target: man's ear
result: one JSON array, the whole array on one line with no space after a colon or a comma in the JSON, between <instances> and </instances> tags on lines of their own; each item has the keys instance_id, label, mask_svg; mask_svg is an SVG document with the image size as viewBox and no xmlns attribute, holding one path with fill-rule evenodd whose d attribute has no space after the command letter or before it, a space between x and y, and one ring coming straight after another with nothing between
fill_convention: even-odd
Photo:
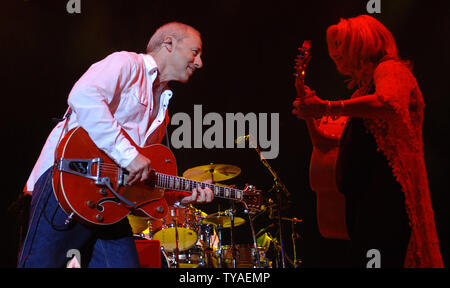
<instances>
[{"instance_id":1,"label":"man's ear","mask_svg":"<svg viewBox=\"0 0 450 288\"><path fill-rule=\"evenodd\" d=\"M166 37L165 37L163 42L162 43L162 47L166 49L170 52L172 52L173 46L173 39L174 41L173 37L169 36L168 36Z\"/></svg>"}]
</instances>

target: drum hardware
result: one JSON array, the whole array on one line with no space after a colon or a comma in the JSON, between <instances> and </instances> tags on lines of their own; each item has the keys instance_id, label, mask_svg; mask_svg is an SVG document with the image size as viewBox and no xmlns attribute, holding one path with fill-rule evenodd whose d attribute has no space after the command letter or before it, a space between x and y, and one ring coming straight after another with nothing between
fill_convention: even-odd
<instances>
[{"instance_id":1,"label":"drum hardware","mask_svg":"<svg viewBox=\"0 0 450 288\"><path fill-rule=\"evenodd\" d=\"M200 242L202 246L204 259L204 263L203 263L205 268L212 268L214 267L213 258L213 249L211 241L211 236L214 235L214 225L210 224L204 224L203 222L204 218L200 213L199 221L200 223L199 228Z\"/></svg>"},{"instance_id":2,"label":"drum hardware","mask_svg":"<svg viewBox=\"0 0 450 288\"><path fill-rule=\"evenodd\" d=\"M245 223L245 219L238 217L234 217L234 213L230 210L225 210L227 211L214 213L207 216L203 219L203 223L210 224L217 226L221 226L223 228L230 228L231 226L231 214L233 214L233 221L234 226L239 226Z\"/></svg>"},{"instance_id":3,"label":"drum hardware","mask_svg":"<svg viewBox=\"0 0 450 288\"><path fill-rule=\"evenodd\" d=\"M176 215L176 211L178 210L170 210L171 216L173 219L175 223L174 230L175 228L175 260L176 268L179 268L179 260L180 262L179 253L179 243L178 224L179 226L178 219L178 215ZM179 208L187 208L179 206L179 203L175 203L174 207ZM185 221L186 223L186 219L185 217Z\"/></svg>"},{"instance_id":4,"label":"drum hardware","mask_svg":"<svg viewBox=\"0 0 450 288\"><path fill-rule=\"evenodd\" d=\"M262 163L269 171L273 177L274 183L270 191L275 190L277 193L277 197L278 207L282 207L282 200L281 195L283 192L285 196L289 198L290 197L290 193L281 180L277 174L272 168L267 161L263 156L258 146L253 143L251 135L249 140L251 145L250 146L254 148L256 152L259 156L259 158ZM278 218L278 225L280 241L281 250L282 268L286 268L285 261L285 255L283 241L283 234L281 222L281 211Z\"/></svg>"},{"instance_id":5,"label":"drum hardware","mask_svg":"<svg viewBox=\"0 0 450 288\"><path fill-rule=\"evenodd\" d=\"M235 212L234 208L233 201L231 201L231 208L223 212L219 211L217 213L211 214L203 218L203 223L211 224L214 225L219 239L219 243L218 248L216 251L216 255L218 259L218 266L224 268L222 242L222 230L225 228L230 228L231 246L231 251L233 255L232 259L233 267L236 268L236 262L234 240L234 228L241 225L245 223L245 220L242 218L234 216Z\"/></svg>"},{"instance_id":6,"label":"drum hardware","mask_svg":"<svg viewBox=\"0 0 450 288\"><path fill-rule=\"evenodd\" d=\"M291 221L291 237L293 248L293 255L294 259L293 260L294 268L297 268L301 261L299 262L298 263L297 257L295 240L299 238L300 238L300 236L299 234L295 232L295 224L299 223L297 222L302 222L302 221L294 217Z\"/></svg>"},{"instance_id":7,"label":"drum hardware","mask_svg":"<svg viewBox=\"0 0 450 288\"><path fill-rule=\"evenodd\" d=\"M175 241L176 245L175 250L176 268L179 268L179 248L178 244L179 242L178 227L178 223L176 219L175 221L176 225L175 226Z\"/></svg>"},{"instance_id":8,"label":"drum hardware","mask_svg":"<svg viewBox=\"0 0 450 288\"><path fill-rule=\"evenodd\" d=\"M230 218L230 232L231 244L232 260L232 264L233 268L236 268L236 251L234 235L234 203L231 199L230 204L231 208L228 213L228 214Z\"/></svg>"},{"instance_id":9,"label":"drum hardware","mask_svg":"<svg viewBox=\"0 0 450 288\"><path fill-rule=\"evenodd\" d=\"M251 226L251 230L253 241L253 257L254 255L253 259L256 259L256 263L254 263L254 268L261 268L260 257L260 252L258 248L256 236L254 227L253 220L250 214L251 213L248 213L250 228ZM247 209L246 211L248 211Z\"/></svg>"},{"instance_id":10,"label":"drum hardware","mask_svg":"<svg viewBox=\"0 0 450 288\"><path fill-rule=\"evenodd\" d=\"M297 260L296 245L295 240L301 237L295 230L295 224L303 222L302 220L297 218L279 217L279 215L275 216L271 213L269 216L269 219L273 219L279 221L279 220L291 222L291 238L293 250L293 260L286 254L283 256L282 252L282 247L278 242L276 238L272 239L275 248L277 252L277 259L276 263L278 264L282 256L290 263L293 268L298 268L302 261L298 259ZM264 234L269 228L274 226L274 224L270 224L269 226L260 230L257 234L258 235L264 236Z\"/></svg>"},{"instance_id":11,"label":"drum hardware","mask_svg":"<svg viewBox=\"0 0 450 288\"><path fill-rule=\"evenodd\" d=\"M278 204L271 202L261 210L247 207L244 201L244 213L248 216L248 220L236 216L236 212L233 201L230 201L230 208L223 211L219 208L219 212L208 215L190 205L186 207L176 205L170 206L167 214L162 220L146 219L134 219L129 221L134 231L139 231L141 235L149 239L159 240L161 244L161 250L169 264L169 268L256 268L264 268L271 267L271 262L265 256L272 239L265 231L276 224L270 225L262 232L255 233L254 219L270 209L272 215L274 207L281 206L279 200ZM240 174L240 168L232 165L220 164L210 164L189 169L182 175L187 178L198 181L210 180L214 182L230 179ZM249 220L252 236L253 244L237 244L235 240L235 228L242 225ZM230 229L231 245L223 245L223 229ZM273 190L282 191L281 185L274 185ZM277 245L277 251L283 251L282 246Z\"/></svg>"},{"instance_id":12,"label":"drum hardware","mask_svg":"<svg viewBox=\"0 0 450 288\"><path fill-rule=\"evenodd\" d=\"M160 247L161 253L161 268L171 268L170 262L166 252L163 246Z\"/></svg>"},{"instance_id":13,"label":"drum hardware","mask_svg":"<svg viewBox=\"0 0 450 288\"><path fill-rule=\"evenodd\" d=\"M198 236L195 222L196 218L195 211L191 209L191 207L173 206L169 208L169 212L162 221L156 220L150 220L153 232L151 236L152 239L159 240L162 246L164 246L167 251L174 252L177 248L179 252L187 250L193 247L198 240Z\"/></svg>"},{"instance_id":14,"label":"drum hardware","mask_svg":"<svg viewBox=\"0 0 450 288\"><path fill-rule=\"evenodd\" d=\"M183 177L193 180L200 181L204 181L209 180L213 183L224 181L236 177L241 173L241 169L237 166L226 164L217 164L211 163L208 165L204 165L191 168L187 170L183 173ZM234 236L233 234L234 226L238 226L243 224L246 220L234 216L233 209L227 210L225 214L219 212L215 214L209 215L202 219L202 224L211 224L215 227L219 240L219 247L216 252L218 256L219 267L223 267L222 233L222 229L227 228L231 228L231 233L232 245ZM212 250L208 239L208 243L206 245L207 249L206 253L208 253L207 260L209 266L211 261ZM235 257L233 257L233 261L235 264ZM207 234L207 238L209 238L209 234Z\"/></svg>"}]
</instances>

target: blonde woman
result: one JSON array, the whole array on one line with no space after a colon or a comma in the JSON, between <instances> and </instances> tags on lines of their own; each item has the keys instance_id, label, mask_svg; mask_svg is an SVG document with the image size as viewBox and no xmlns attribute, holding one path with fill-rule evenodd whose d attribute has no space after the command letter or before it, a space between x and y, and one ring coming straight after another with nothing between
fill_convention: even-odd
<instances>
[{"instance_id":1,"label":"blonde woman","mask_svg":"<svg viewBox=\"0 0 450 288\"><path fill-rule=\"evenodd\" d=\"M381 267L443 267L431 203L423 150L422 130L424 103L421 92L407 62L399 57L395 41L389 30L372 16L362 15L354 18L342 19L338 24L330 26L327 31L327 42L330 55L340 73L349 77L349 88L358 88L349 100L325 101L316 96L315 92L306 87L306 97L294 100L292 113L303 119L322 116L348 117L346 127L340 139L333 139L340 147L338 166L341 173L338 181L339 189L346 197L346 217L348 232L351 238L349 257L352 266L364 266L367 262L366 253L371 249L379 249L381 256ZM314 129L323 129L318 126Z\"/></svg>"}]
</instances>

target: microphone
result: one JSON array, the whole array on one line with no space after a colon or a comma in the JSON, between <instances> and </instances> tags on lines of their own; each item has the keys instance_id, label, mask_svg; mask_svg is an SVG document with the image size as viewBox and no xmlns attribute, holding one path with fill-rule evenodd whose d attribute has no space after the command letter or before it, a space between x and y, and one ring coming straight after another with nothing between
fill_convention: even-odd
<instances>
[{"instance_id":1,"label":"microphone","mask_svg":"<svg viewBox=\"0 0 450 288\"><path fill-rule=\"evenodd\" d=\"M236 139L235 142L237 144L239 144L245 141L248 141L250 137L250 135L244 135L246 136L241 136Z\"/></svg>"}]
</instances>

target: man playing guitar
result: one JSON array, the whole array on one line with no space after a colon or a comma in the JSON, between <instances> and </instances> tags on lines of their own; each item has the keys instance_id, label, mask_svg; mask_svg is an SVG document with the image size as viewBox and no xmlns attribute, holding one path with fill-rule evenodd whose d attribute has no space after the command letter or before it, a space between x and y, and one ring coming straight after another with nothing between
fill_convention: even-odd
<instances>
[{"instance_id":1,"label":"man playing guitar","mask_svg":"<svg viewBox=\"0 0 450 288\"><path fill-rule=\"evenodd\" d=\"M64 119L51 132L24 190L32 196L31 212L28 233L22 246L18 267L64 267L68 259L66 253L73 249L80 251L82 267L139 267L138 258L130 226L126 217L112 225L96 226L87 225L74 218L61 208L53 192L58 187L52 187L52 177L57 169L55 165L58 161L55 156L57 147L65 134L73 128L82 127L96 145L100 149L118 165L127 171L126 186L132 186L149 180L152 165L151 160L139 152L139 147L161 142L165 134L165 127L168 122L167 107L172 94L167 85L170 81L187 82L194 72L203 66L201 58L202 44L200 33L190 26L176 22L171 22L159 28L150 39L145 54L138 54L124 51L115 53L92 65L74 86L68 98L69 108ZM181 199L181 203L202 202L210 202L214 198L210 188L193 188L191 195ZM85 167L70 167L81 171Z\"/></svg>"}]
</instances>

